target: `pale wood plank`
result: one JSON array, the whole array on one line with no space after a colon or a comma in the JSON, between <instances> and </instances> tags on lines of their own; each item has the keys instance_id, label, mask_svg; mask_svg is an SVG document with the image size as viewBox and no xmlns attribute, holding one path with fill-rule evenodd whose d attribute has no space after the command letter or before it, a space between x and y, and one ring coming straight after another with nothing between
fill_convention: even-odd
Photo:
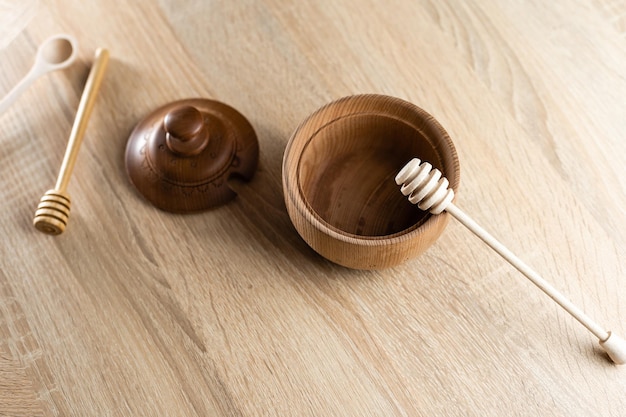
<instances>
[{"instance_id":1,"label":"pale wood plank","mask_svg":"<svg viewBox=\"0 0 626 417\"><path fill-rule=\"evenodd\" d=\"M624 252L625 246L625 54L619 2L444 2L432 1L352 2L218 1L187 4L166 0L159 3L57 0L44 2L36 19L0 56L0 91L6 91L27 69L38 43L54 32L70 31L82 42L79 64L37 83L0 120L1 227L4 232L0 252L0 414L21 415L478 415L621 416L625 407L623 370L610 365L587 333L454 222L437 243L419 259L391 269L371 272L353 271L330 264L311 251L293 229L284 207L280 172L283 149L297 124L318 107L343 95L373 91L408 99L434 114L452 135L461 157L462 183L458 203L600 322L626 335ZM240 195L233 203L207 213L180 217L160 212L143 201L124 177L123 152L128 134L140 117L169 100L197 96L215 98L234 106L250 119L260 137L260 168L252 182L233 185ZM44 237L30 226L37 200L55 178L95 47L109 47L112 57L69 188L74 203L67 231L57 238Z\"/></svg>"}]
</instances>

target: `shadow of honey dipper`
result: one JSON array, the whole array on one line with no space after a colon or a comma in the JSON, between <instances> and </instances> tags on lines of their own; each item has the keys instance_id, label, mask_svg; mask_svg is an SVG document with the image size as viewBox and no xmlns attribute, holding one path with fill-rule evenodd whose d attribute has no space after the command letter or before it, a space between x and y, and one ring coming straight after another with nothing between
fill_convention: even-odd
<instances>
[{"instance_id":1,"label":"shadow of honey dipper","mask_svg":"<svg viewBox=\"0 0 626 417\"><path fill-rule=\"evenodd\" d=\"M109 60L109 50L98 48L95 54L95 61L87 79L81 98L64 157L54 189L48 190L42 197L35 213L33 224L38 230L46 234L55 235L61 234L65 230L69 217L71 202L66 190L74 167L77 156L95 101L98 92Z\"/></svg>"}]
</instances>

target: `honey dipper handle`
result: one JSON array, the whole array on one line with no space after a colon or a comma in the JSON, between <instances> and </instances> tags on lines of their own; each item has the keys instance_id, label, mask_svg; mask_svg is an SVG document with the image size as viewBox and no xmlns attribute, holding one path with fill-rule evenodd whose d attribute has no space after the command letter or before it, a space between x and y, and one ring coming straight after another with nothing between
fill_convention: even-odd
<instances>
[{"instance_id":1,"label":"honey dipper handle","mask_svg":"<svg viewBox=\"0 0 626 417\"><path fill-rule=\"evenodd\" d=\"M109 60L109 53L107 49L100 48L96 50L94 63L91 69L82 94L74 123L70 135L67 147L56 184L55 189L61 192L65 192L67 188L87 125L90 116Z\"/></svg>"},{"instance_id":2,"label":"honey dipper handle","mask_svg":"<svg viewBox=\"0 0 626 417\"><path fill-rule=\"evenodd\" d=\"M419 208L435 215L445 210L476 235L551 298L598 338L601 346L616 364L626 364L626 341L610 331L605 330L571 302L537 273L454 204L454 191L448 188L449 182L440 171L427 162L414 158L402 168L395 179L396 183L402 186L400 190L413 204L417 204Z\"/></svg>"},{"instance_id":3,"label":"honey dipper handle","mask_svg":"<svg viewBox=\"0 0 626 417\"><path fill-rule=\"evenodd\" d=\"M453 203L449 203L445 210L471 231L526 277L547 295L551 298L599 339L600 344L604 349L612 360L617 364L622 364L626 363L626 342L617 335L605 330L562 294L554 287L512 252L485 230Z\"/></svg>"},{"instance_id":4,"label":"honey dipper handle","mask_svg":"<svg viewBox=\"0 0 626 417\"><path fill-rule=\"evenodd\" d=\"M453 203L450 203L445 210L454 217L461 223L469 229L495 251L562 307L582 324L601 341L608 339L609 335L608 332L598 325L581 310L572 303L555 288L512 252L496 239Z\"/></svg>"}]
</instances>

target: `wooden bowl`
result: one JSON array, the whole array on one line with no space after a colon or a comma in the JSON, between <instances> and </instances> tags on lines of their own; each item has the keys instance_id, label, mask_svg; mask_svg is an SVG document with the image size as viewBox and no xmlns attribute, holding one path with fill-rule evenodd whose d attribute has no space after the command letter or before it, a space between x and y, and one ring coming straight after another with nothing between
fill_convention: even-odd
<instances>
[{"instance_id":1,"label":"wooden bowl","mask_svg":"<svg viewBox=\"0 0 626 417\"><path fill-rule=\"evenodd\" d=\"M460 170L455 148L444 128L430 115L419 107L400 99L381 95L358 95L343 98L328 104L310 115L294 132L286 147L282 169L283 188L287 209L292 222L300 235L315 251L333 262L355 269L378 269L397 265L422 253L440 236L448 221L448 214L432 215L419 209L405 198L393 178L407 162L415 157L427 161L444 173L456 193L459 184Z\"/></svg>"}]
</instances>

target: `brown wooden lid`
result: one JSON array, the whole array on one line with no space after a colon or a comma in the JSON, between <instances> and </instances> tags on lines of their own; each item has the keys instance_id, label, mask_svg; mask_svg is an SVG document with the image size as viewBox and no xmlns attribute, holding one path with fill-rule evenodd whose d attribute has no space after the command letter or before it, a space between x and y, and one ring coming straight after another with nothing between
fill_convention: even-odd
<instances>
[{"instance_id":1,"label":"brown wooden lid","mask_svg":"<svg viewBox=\"0 0 626 417\"><path fill-rule=\"evenodd\" d=\"M158 208L168 211L182 213L206 210L223 204L235 197L235 193L226 182L233 175L249 181L256 170L258 159L258 142L255 132L245 117L228 105L208 99L185 99L162 106L140 121L129 137L125 157L126 169L131 181L143 196Z\"/></svg>"}]
</instances>

